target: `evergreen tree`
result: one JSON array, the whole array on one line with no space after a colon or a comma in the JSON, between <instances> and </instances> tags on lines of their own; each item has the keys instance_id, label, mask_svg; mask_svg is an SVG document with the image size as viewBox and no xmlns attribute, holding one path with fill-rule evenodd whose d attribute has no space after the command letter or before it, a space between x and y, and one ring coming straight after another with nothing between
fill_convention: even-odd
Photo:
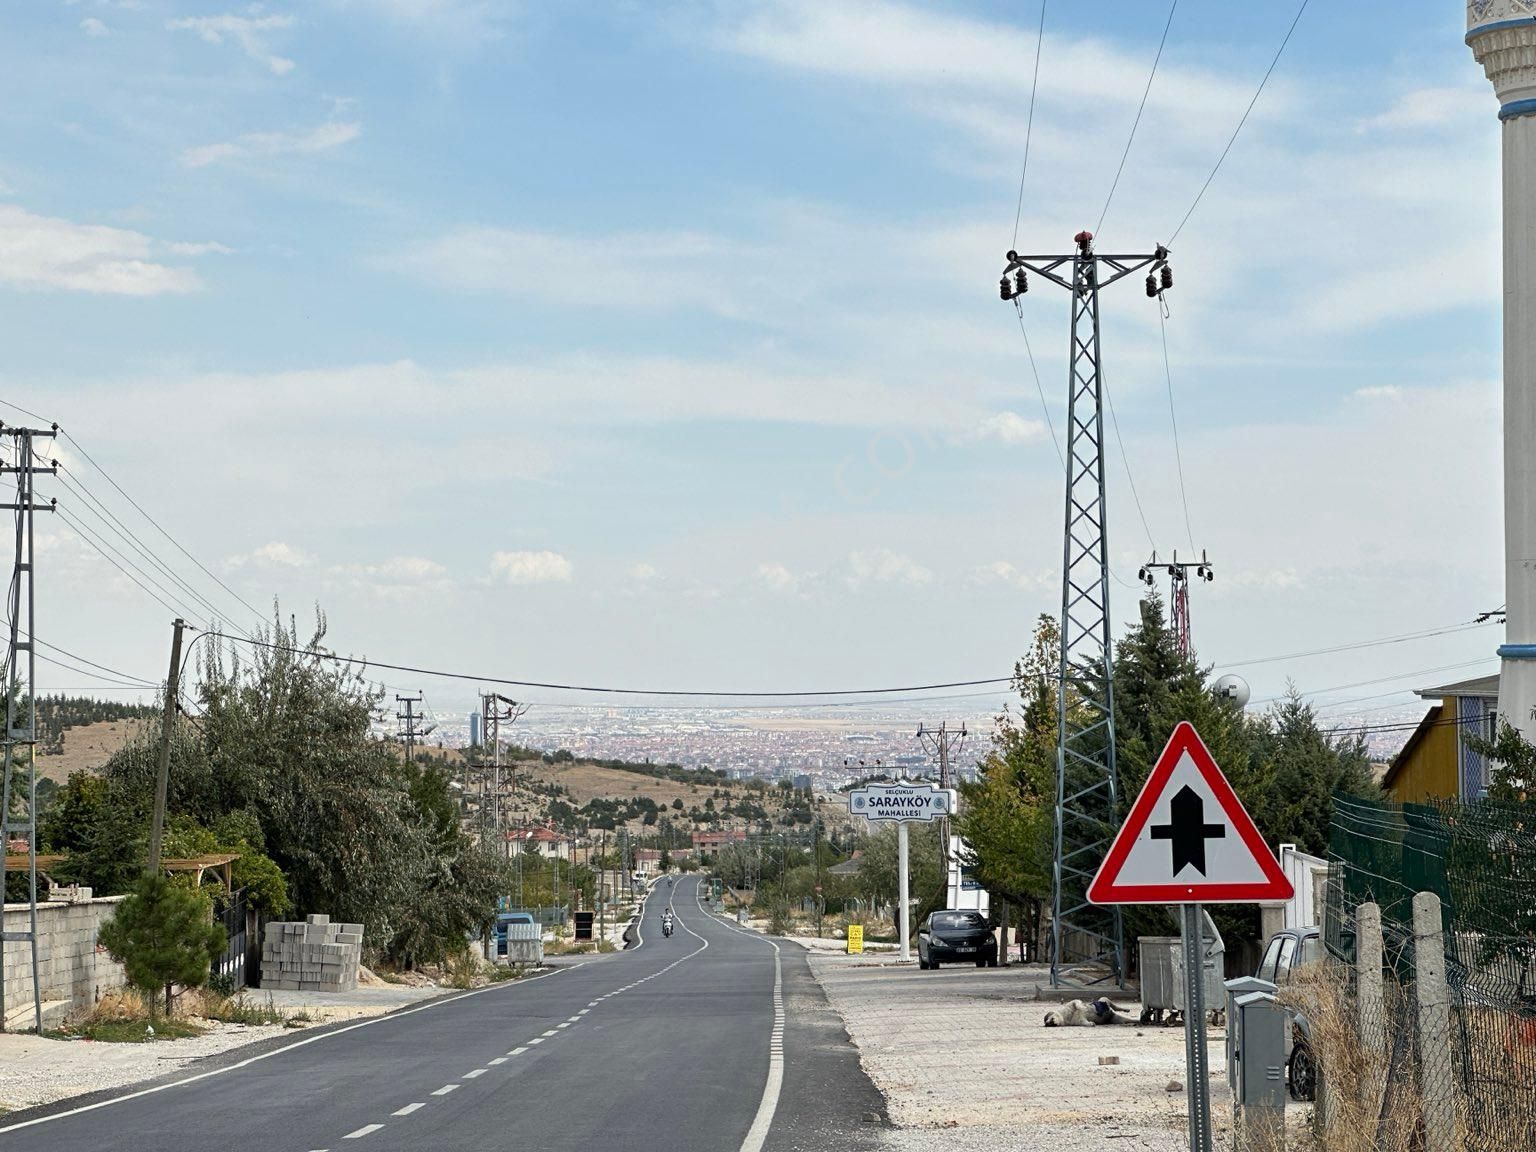
<instances>
[{"instance_id":1,"label":"evergreen tree","mask_svg":"<svg viewBox=\"0 0 1536 1152\"><path fill-rule=\"evenodd\" d=\"M120 903L112 919L101 927L98 940L124 968L131 984L145 992L152 1013L163 988L165 1011L170 1014L173 986L200 987L207 981L211 964L223 950L227 941L222 926L211 922L212 911L207 899L201 894L157 875L141 877L128 897Z\"/></svg>"}]
</instances>

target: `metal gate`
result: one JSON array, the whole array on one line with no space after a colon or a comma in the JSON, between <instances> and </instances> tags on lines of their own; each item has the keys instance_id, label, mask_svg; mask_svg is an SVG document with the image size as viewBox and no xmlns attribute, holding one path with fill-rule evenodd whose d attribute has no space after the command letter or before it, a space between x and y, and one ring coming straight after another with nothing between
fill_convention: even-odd
<instances>
[{"instance_id":1,"label":"metal gate","mask_svg":"<svg viewBox=\"0 0 1536 1152\"><path fill-rule=\"evenodd\" d=\"M215 918L222 923L226 936L225 950L212 965L212 975L226 977L232 991L247 987L248 913L245 891L242 887L229 897L220 897L215 903Z\"/></svg>"}]
</instances>

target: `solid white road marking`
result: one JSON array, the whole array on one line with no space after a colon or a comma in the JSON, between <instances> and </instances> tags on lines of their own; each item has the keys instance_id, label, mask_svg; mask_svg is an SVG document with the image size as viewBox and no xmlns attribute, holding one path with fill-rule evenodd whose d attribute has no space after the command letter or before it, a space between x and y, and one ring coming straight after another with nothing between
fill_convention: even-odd
<instances>
[{"instance_id":1,"label":"solid white road marking","mask_svg":"<svg viewBox=\"0 0 1536 1152\"><path fill-rule=\"evenodd\" d=\"M465 1073L462 1079L473 1079L485 1074L486 1070L485 1068L478 1068Z\"/></svg>"},{"instance_id":2,"label":"solid white road marking","mask_svg":"<svg viewBox=\"0 0 1536 1152\"><path fill-rule=\"evenodd\" d=\"M433 1092L432 1095L437 1096L445 1096L458 1089L460 1085L456 1083L446 1085Z\"/></svg>"},{"instance_id":3,"label":"solid white road marking","mask_svg":"<svg viewBox=\"0 0 1536 1152\"><path fill-rule=\"evenodd\" d=\"M345 1139L357 1139L368 1135L383 1128L384 1124L374 1123L362 1127L350 1133L343 1137Z\"/></svg>"},{"instance_id":4,"label":"solid white road marking","mask_svg":"<svg viewBox=\"0 0 1536 1152\"><path fill-rule=\"evenodd\" d=\"M742 930L718 917L712 918L733 932L767 943L774 950L774 1021L770 1036L769 1055L769 1071L757 1113L738 1152L760 1152L768 1135L773 1121L782 1087L784 1065L783 1044L785 1013L782 989L781 949L777 943L759 935ZM695 896L700 912L707 914L702 903L700 885L695 885Z\"/></svg>"},{"instance_id":5,"label":"solid white road marking","mask_svg":"<svg viewBox=\"0 0 1536 1152\"><path fill-rule=\"evenodd\" d=\"M391 1114L396 1117L400 1117L409 1115L425 1106L423 1102L416 1102L407 1105Z\"/></svg>"},{"instance_id":6,"label":"solid white road marking","mask_svg":"<svg viewBox=\"0 0 1536 1152\"><path fill-rule=\"evenodd\" d=\"M537 976L494 984L486 987L435 999L425 1004L357 1022L334 1030L316 1034L283 1046L254 1055L244 1060L183 1078L87 1105L0 1127L0 1134L54 1121L180 1087L247 1067L251 1065L358 1029L394 1021L470 997L480 995L500 989L517 988L575 969L562 968Z\"/></svg>"}]
</instances>

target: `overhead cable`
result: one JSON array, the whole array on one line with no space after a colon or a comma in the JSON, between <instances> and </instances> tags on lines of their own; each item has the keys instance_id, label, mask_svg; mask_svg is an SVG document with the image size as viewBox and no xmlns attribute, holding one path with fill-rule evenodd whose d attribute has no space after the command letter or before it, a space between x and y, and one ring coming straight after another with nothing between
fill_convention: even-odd
<instances>
[{"instance_id":1,"label":"overhead cable","mask_svg":"<svg viewBox=\"0 0 1536 1152\"><path fill-rule=\"evenodd\" d=\"M1177 6L1178 0L1172 0L1167 19L1139 106L1137 111L1113 181L1097 224L1094 229L1095 234L1100 232L1119 183L1141 119L1143 114L1168 36Z\"/></svg>"},{"instance_id":2,"label":"overhead cable","mask_svg":"<svg viewBox=\"0 0 1536 1152\"><path fill-rule=\"evenodd\" d=\"M1026 128L1026 135L1019 187L1011 248L1016 248L1021 218L1025 184L1029 163L1033 119L1036 102L1047 0L1041 0L1041 5L1030 97Z\"/></svg>"},{"instance_id":3,"label":"overhead cable","mask_svg":"<svg viewBox=\"0 0 1536 1152\"><path fill-rule=\"evenodd\" d=\"M1309 0L1301 0L1295 15L1247 107L1227 143L1193 201L1167 242L1170 246L1177 238L1195 211L1228 155L1265 88L1308 5Z\"/></svg>"}]
</instances>

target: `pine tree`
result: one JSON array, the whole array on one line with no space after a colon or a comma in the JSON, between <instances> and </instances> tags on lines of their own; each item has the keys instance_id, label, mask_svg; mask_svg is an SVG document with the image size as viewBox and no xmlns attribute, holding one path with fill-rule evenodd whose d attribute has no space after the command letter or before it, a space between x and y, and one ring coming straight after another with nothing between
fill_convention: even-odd
<instances>
[{"instance_id":1,"label":"pine tree","mask_svg":"<svg viewBox=\"0 0 1536 1152\"><path fill-rule=\"evenodd\" d=\"M213 923L211 905L201 893L175 884L161 875L142 876L131 894L120 903L114 917L100 928L99 941L123 967L131 984L145 992L153 1013L160 990L164 990L166 1014L170 1014L173 986L200 987L207 981L210 966L227 944L223 926Z\"/></svg>"}]
</instances>

